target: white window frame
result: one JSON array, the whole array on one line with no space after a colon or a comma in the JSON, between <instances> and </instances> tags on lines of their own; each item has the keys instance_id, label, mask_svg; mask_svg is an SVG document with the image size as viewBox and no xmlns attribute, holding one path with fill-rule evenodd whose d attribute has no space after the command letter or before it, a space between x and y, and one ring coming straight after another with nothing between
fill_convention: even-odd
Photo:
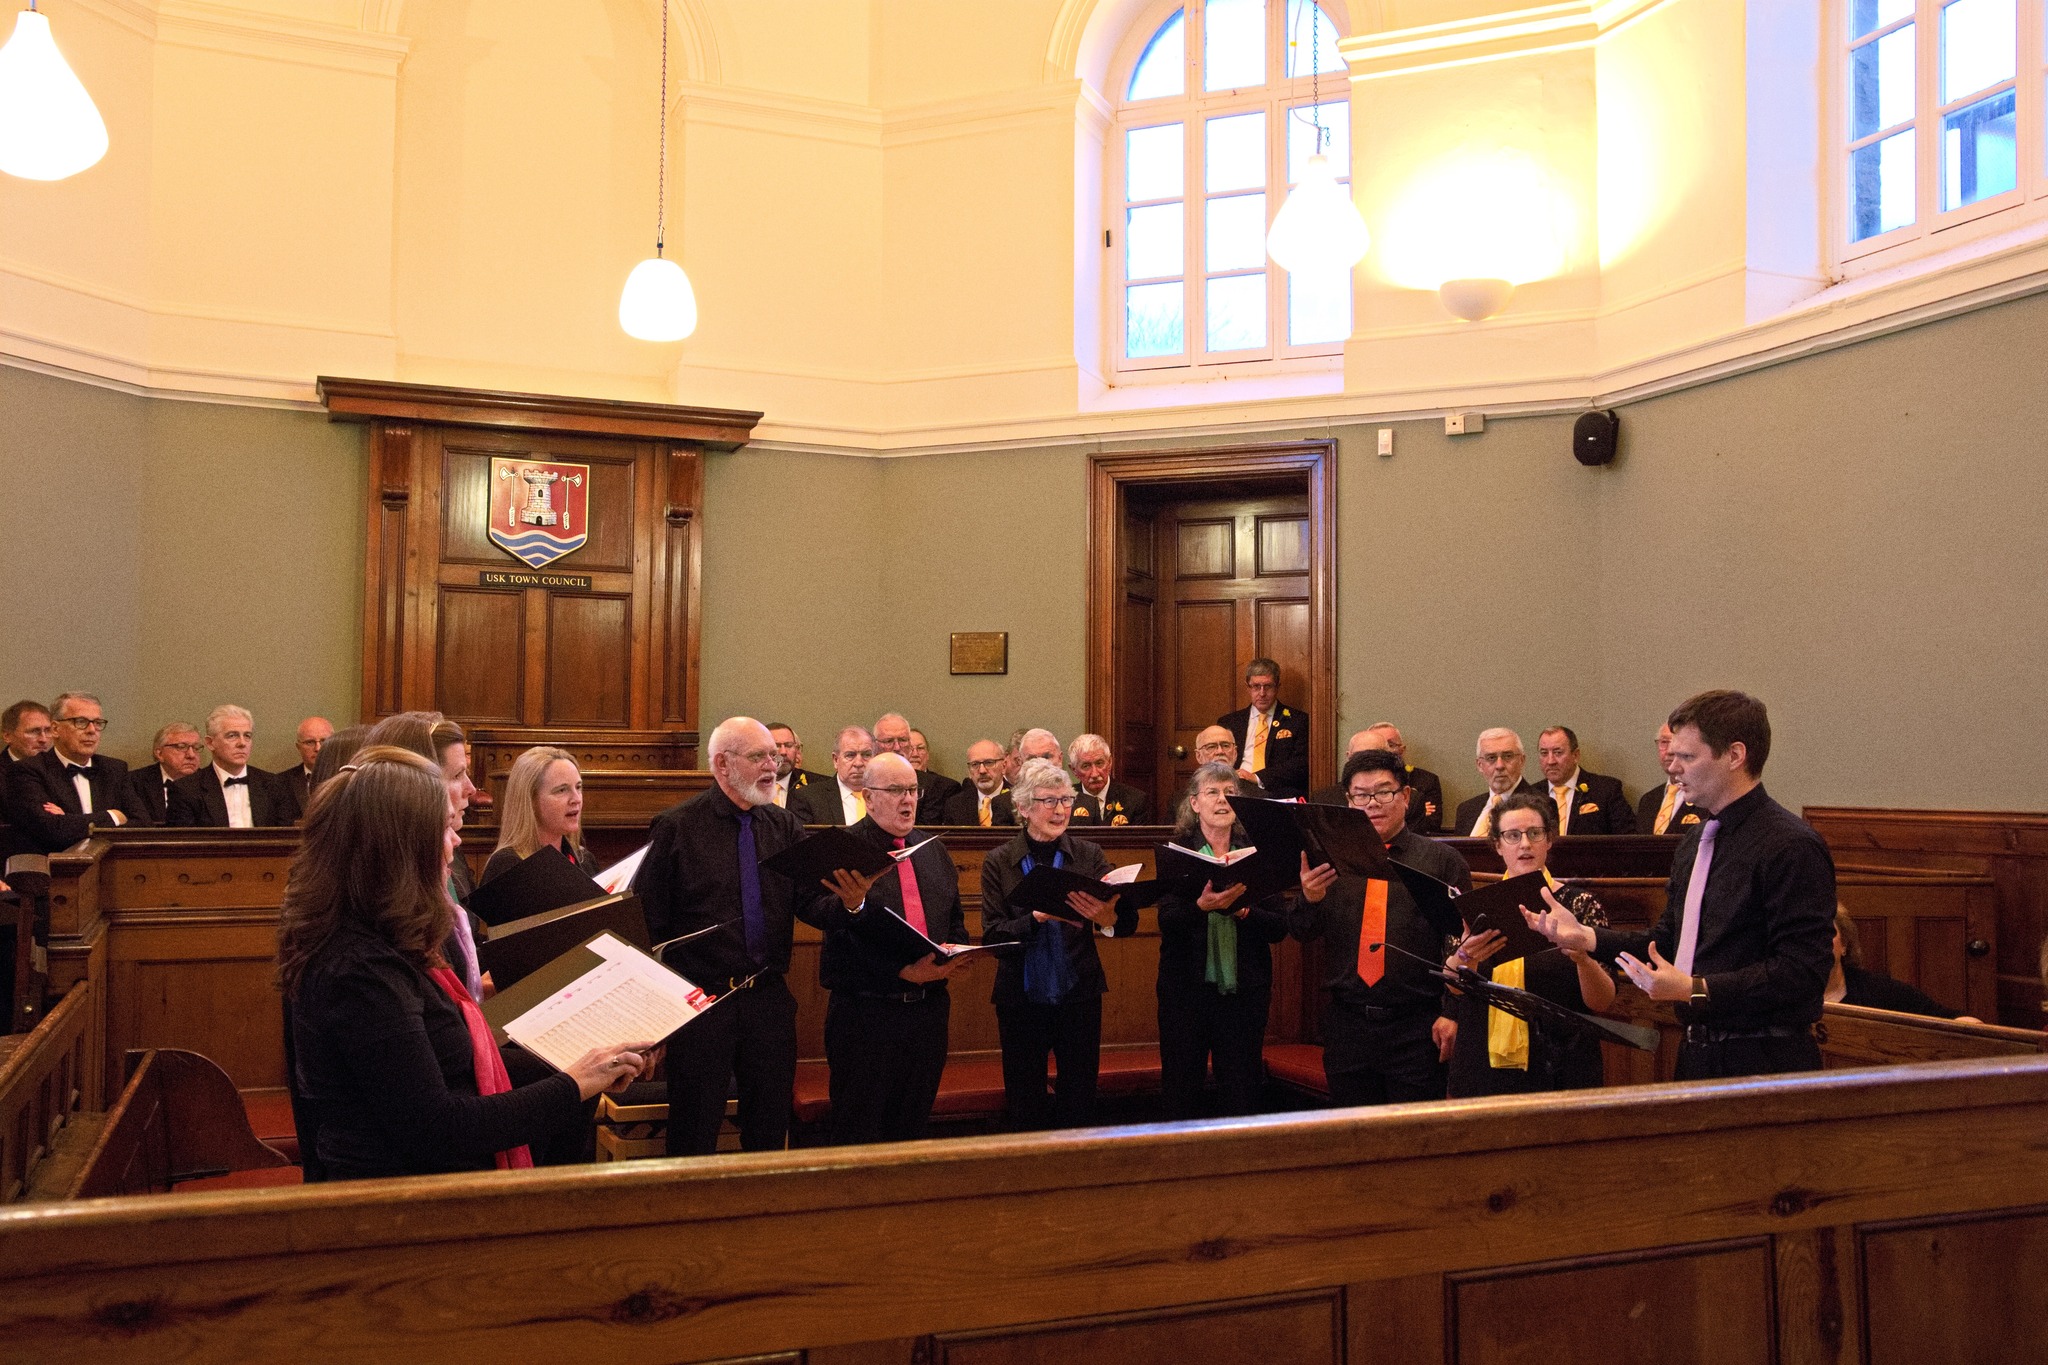
<instances>
[{"instance_id":1,"label":"white window frame","mask_svg":"<svg viewBox=\"0 0 2048 1365\"><path fill-rule=\"evenodd\" d=\"M1344 338L1306 346L1286 342L1288 274L1266 256L1262 271L1214 272L1218 275L1263 273L1266 280L1267 342L1256 349L1206 352L1206 272L1202 236L1207 193L1203 172L1204 122L1211 118L1255 111L1266 112L1266 218L1268 229L1292 185L1286 183L1288 110L1312 104L1313 74L1271 80L1257 87L1209 92L1202 90L1202 7L1194 0L1157 0L1133 23L1111 65L1109 88L1116 94L1105 156L1104 247L1107 254L1105 328L1109 373L1116 383L1179 382L1258 373L1319 372L1341 369ZM1184 350L1175 354L1127 359L1125 209L1147 201L1125 200L1127 132L1173 122L1183 125L1183 328ZM1178 10L1184 10L1185 88L1181 95L1131 102L1124 97L1137 64L1156 32ZM1284 71L1287 0L1266 0L1268 70ZM1351 114L1348 72L1322 73L1322 103L1345 101L1344 118ZM1332 5L1324 2L1322 22L1344 37ZM1339 179L1349 187L1350 166L1343 166Z\"/></svg>"},{"instance_id":2,"label":"white window frame","mask_svg":"<svg viewBox=\"0 0 2048 1365\"><path fill-rule=\"evenodd\" d=\"M2020 0L2016 7L2015 124L2016 186L2012 190L1951 209L1940 208L1943 180L1941 124L1945 115L1972 102L1973 91L1944 105L1939 101L1942 13L1953 0L1914 0L1912 15L1852 43L1856 49L1911 21L1915 26L1915 89L1912 121L1854 140L1851 11L1854 0L1835 0L1827 7L1832 74L1826 126L1829 151L1829 232L1838 278L1866 274L2016 228L2048 220L2048 4L2048 0ZM1850 167L1853 148L1877 142L1907 125L1914 129L1915 218L1912 223L1857 241L1851 240L1853 189Z\"/></svg>"}]
</instances>

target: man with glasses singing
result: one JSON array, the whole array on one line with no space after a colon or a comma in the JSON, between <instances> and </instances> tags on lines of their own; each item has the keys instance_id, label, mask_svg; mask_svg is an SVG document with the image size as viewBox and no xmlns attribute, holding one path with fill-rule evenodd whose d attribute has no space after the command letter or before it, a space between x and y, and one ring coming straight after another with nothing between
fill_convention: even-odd
<instances>
[{"instance_id":1,"label":"man with glasses singing","mask_svg":"<svg viewBox=\"0 0 2048 1365\"><path fill-rule=\"evenodd\" d=\"M864 771L878 751L873 735L863 727L851 726L839 731L832 755L835 782L814 784L790 792L787 808L805 824L853 826L866 816Z\"/></svg>"},{"instance_id":2,"label":"man with glasses singing","mask_svg":"<svg viewBox=\"0 0 2048 1365\"><path fill-rule=\"evenodd\" d=\"M107 724L99 700L87 693L64 692L53 703L54 736L52 748L8 766L6 784L9 819L42 851L53 852L83 840L92 828L151 823L146 811L134 802L126 763L96 753Z\"/></svg>"},{"instance_id":3,"label":"man with glasses singing","mask_svg":"<svg viewBox=\"0 0 2048 1365\"><path fill-rule=\"evenodd\" d=\"M1464 802L1459 806L1451 833L1490 838L1494 810L1505 797L1517 791L1541 792L1541 787L1522 779L1527 755L1517 733L1511 729L1495 727L1483 731L1478 738L1476 760L1478 772L1487 785L1487 791Z\"/></svg>"},{"instance_id":4,"label":"man with glasses singing","mask_svg":"<svg viewBox=\"0 0 2048 1365\"><path fill-rule=\"evenodd\" d=\"M981 739L970 745L967 751L968 780L945 804L942 810L943 823L950 826L970 826L991 827L1015 825L1017 820L1005 777L1008 753L1001 743L990 739Z\"/></svg>"},{"instance_id":5,"label":"man with glasses singing","mask_svg":"<svg viewBox=\"0 0 2048 1365\"><path fill-rule=\"evenodd\" d=\"M153 823L162 824L167 821L171 788L173 784L197 771L208 752L198 730L184 722L171 722L158 731L151 748L156 763L131 771L128 784L137 803L144 807Z\"/></svg>"},{"instance_id":6,"label":"man with glasses singing","mask_svg":"<svg viewBox=\"0 0 2048 1365\"><path fill-rule=\"evenodd\" d=\"M248 764L254 743L253 719L249 711L232 703L215 707L206 720L207 742L213 761L172 785L167 821L172 826L227 828L251 828L291 825L301 814L288 785L271 773Z\"/></svg>"},{"instance_id":7,"label":"man with glasses singing","mask_svg":"<svg viewBox=\"0 0 2048 1365\"><path fill-rule=\"evenodd\" d=\"M796 1002L786 983L796 917L817 926L821 887L793 887L788 879L758 865L805 837L798 816L773 804L778 751L765 725L741 715L717 725L706 745L714 786L655 817L645 857L633 884L656 943L711 929L664 949L665 963L720 1000L673 1039L667 1055L669 1104L668 1155L714 1154L729 1090L737 1078L741 1148L776 1151L786 1145L796 1064Z\"/></svg>"},{"instance_id":8,"label":"man with glasses singing","mask_svg":"<svg viewBox=\"0 0 2048 1365\"><path fill-rule=\"evenodd\" d=\"M876 917L898 915L938 943L967 943L967 925L959 899L957 869L943 845L914 828L920 789L909 761L893 751L878 755L864 771L867 815L850 829L853 836L883 851L913 850L880 875L856 903L825 896L818 903L825 935L820 962L820 983L831 993L823 1032L829 1068L830 1126L833 1141L842 1145L923 1138L947 1058L950 1003L946 983L962 962L939 963L933 955L907 965L888 946Z\"/></svg>"},{"instance_id":9,"label":"man with glasses singing","mask_svg":"<svg viewBox=\"0 0 2048 1365\"><path fill-rule=\"evenodd\" d=\"M1290 929L1299 940L1323 938L1328 992L1324 1018L1324 1063L1332 1102L1338 1106L1371 1105L1443 1098L1457 1026L1433 972L1448 944L1417 907L1404 882L1338 875L1332 867L1308 868L1304 858L1299 897L1290 913ZM1348 805L1368 814L1391 859L1467 892L1472 886L1465 860L1442 845L1405 827L1410 794L1401 758L1387 750L1369 749L1352 755L1342 770Z\"/></svg>"}]
</instances>

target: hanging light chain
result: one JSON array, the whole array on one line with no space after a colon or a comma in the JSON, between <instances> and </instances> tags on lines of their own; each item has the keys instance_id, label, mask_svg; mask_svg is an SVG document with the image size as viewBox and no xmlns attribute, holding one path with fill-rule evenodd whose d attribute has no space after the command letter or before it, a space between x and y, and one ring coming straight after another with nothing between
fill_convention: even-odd
<instances>
[{"instance_id":1,"label":"hanging light chain","mask_svg":"<svg viewBox=\"0 0 2048 1365\"><path fill-rule=\"evenodd\" d=\"M666 201L665 182L666 160L667 104L666 97L669 41L668 0L663 0L661 15L660 97L658 139L657 243L656 256L661 258L665 241L665 217Z\"/></svg>"}]
</instances>

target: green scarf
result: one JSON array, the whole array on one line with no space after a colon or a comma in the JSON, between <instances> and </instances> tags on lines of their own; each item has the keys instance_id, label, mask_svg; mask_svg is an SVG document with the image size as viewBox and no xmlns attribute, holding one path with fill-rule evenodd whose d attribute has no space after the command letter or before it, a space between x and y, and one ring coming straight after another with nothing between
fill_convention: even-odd
<instances>
[{"instance_id":1,"label":"green scarf","mask_svg":"<svg viewBox=\"0 0 2048 1365\"><path fill-rule=\"evenodd\" d=\"M1205 982L1216 987L1221 995L1237 993L1237 946L1238 924L1232 913L1204 912L1207 923L1207 954L1204 973ZM1213 849L1205 842L1202 851L1215 856Z\"/></svg>"}]
</instances>

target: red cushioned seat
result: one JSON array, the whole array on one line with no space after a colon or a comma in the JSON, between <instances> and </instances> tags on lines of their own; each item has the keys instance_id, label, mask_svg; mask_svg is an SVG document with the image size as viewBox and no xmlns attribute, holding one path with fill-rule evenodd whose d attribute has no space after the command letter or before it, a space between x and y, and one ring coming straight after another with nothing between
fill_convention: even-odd
<instances>
[{"instance_id":1,"label":"red cushioned seat","mask_svg":"<svg viewBox=\"0 0 2048 1365\"><path fill-rule=\"evenodd\" d=\"M1106 1047L1101 1051L1098 1078L1098 1095L1119 1096L1156 1092L1160 1088L1161 1066L1158 1048L1153 1045L1134 1047Z\"/></svg>"},{"instance_id":2,"label":"red cushioned seat","mask_svg":"<svg viewBox=\"0 0 2048 1365\"><path fill-rule=\"evenodd\" d=\"M1323 1049L1317 1044L1295 1043L1268 1043L1263 1049L1263 1058L1270 1078L1309 1092L1328 1095L1328 1085L1323 1062Z\"/></svg>"},{"instance_id":3,"label":"red cushioned seat","mask_svg":"<svg viewBox=\"0 0 2048 1365\"><path fill-rule=\"evenodd\" d=\"M949 1057L943 1073L939 1092L932 1112L934 1117L967 1118L1000 1114L1005 1106L1000 1055L971 1057Z\"/></svg>"},{"instance_id":4,"label":"red cushioned seat","mask_svg":"<svg viewBox=\"0 0 2048 1365\"><path fill-rule=\"evenodd\" d=\"M281 1091L271 1092L243 1092L241 1098L252 1131L258 1140L280 1152L296 1164L302 1159L288 1092Z\"/></svg>"},{"instance_id":5,"label":"red cushioned seat","mask_svg":"<svg viewBox=\"0 0 2048 1365\"><path fill-rule=\"evenodd\" d=\"M794 1085L793 1112L796 1121L808 1124L816 1123L824 1118L829 1111L829 1066L823 1060L799 1061Z\"/></svg>"}]
</instances>

